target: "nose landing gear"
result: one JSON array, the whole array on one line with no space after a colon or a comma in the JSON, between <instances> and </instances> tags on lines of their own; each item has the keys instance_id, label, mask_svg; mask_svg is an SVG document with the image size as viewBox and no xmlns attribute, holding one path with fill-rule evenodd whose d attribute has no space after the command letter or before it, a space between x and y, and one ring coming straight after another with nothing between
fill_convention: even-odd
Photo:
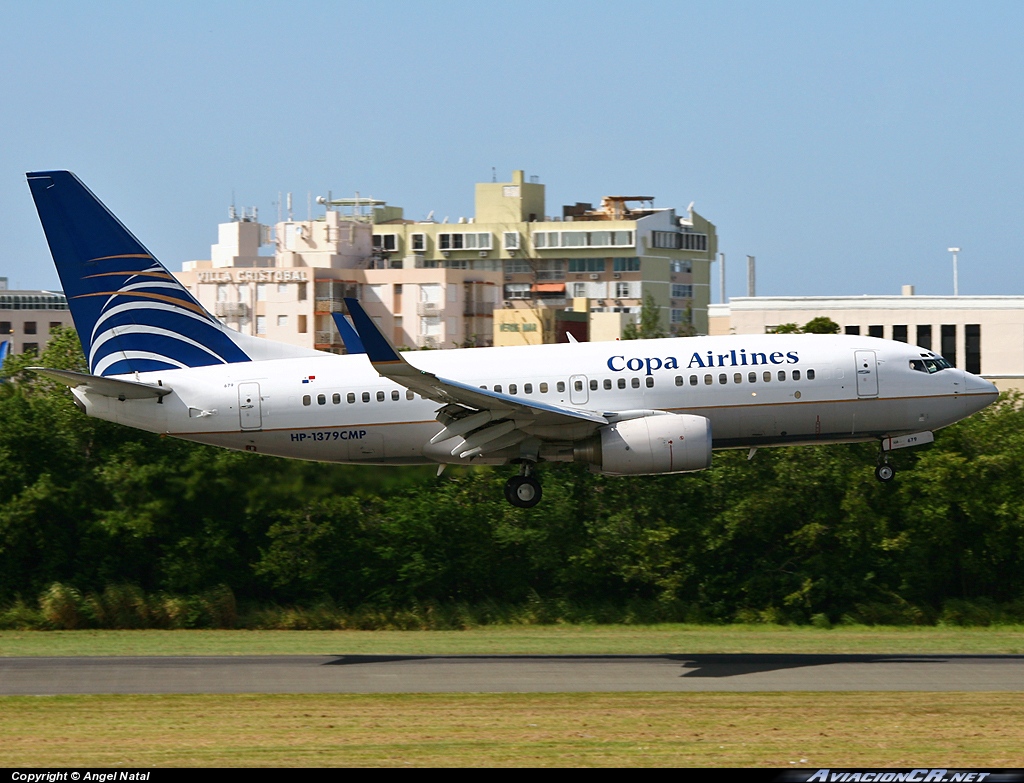
<instances>
[{"instance_id":1,"label":"nose landing gear","mask_svg":"<svg viewBox=\"0 0 1024 783\"><path fill-rule=\"evenodd\" d=\"M532 464L528 462L522 462L520 470L520 475L510 478L505 486L505 499L512 505L520 508L532 508L540 502L542 495L542 489L540 483L532 475Z\"/></svg>"}]
</instances>

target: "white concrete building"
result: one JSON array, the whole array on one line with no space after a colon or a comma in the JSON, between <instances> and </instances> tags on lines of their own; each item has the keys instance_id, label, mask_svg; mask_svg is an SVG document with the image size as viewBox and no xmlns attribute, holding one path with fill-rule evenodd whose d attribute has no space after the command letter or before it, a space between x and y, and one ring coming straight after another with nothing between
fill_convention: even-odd
<instances>
[{"instance_id":1,"label":"white concrete building","mask_svg":"<svg viewBox=\"0 0 1024 783\"><path fill-rule=\"evenodd\" d=\"M916 296L912 286L904 286L902 296L803 297L732 297L728 304L712 304L709 309L709 334L761 334L774 331L779 325L792 323L801 326L816 317L825 316L836 322L844 333L874 336L916 344L942 355L955 366L982 375L1003 389L1024 387L1024 296Z\"/></svg>"}]
</instances>

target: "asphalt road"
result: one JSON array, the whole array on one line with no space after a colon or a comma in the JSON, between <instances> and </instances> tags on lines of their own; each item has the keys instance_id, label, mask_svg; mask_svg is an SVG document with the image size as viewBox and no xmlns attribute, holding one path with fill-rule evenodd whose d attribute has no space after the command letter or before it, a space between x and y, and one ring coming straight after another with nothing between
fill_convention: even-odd
<instances>
[{"instance_id":1,"label":"asphalt road","mask_svg":"<svg viewBox=\"0 0 1024 783\"><path fill-rule=\"evenodd\" d=\"M102 657L44 657L0 658L0 695L223 693L359 693L446 692L813 691L1024 691L1024 655L965 656L912 655L675 655L538 656L517 655L423 656L334 655L328 656Z\"/></svg>"}]
</instances>

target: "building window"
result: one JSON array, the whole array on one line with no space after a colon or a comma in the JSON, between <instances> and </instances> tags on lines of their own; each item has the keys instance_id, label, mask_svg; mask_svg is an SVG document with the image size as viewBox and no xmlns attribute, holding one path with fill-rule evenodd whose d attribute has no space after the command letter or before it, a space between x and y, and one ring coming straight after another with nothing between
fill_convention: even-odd
<instances>
[{"instance_id":1,"label":"building window","mask_svg":"<svg viewBox=\"0 0 1024 783\"><path fill-rule=\"evenodd\" d=\"M421 253L426 251L426 235L423 233L414 233L410 235L411 243L411 250L415 253Z\"/></svg>"},{"instance_id":2,"label":"building window","mask_svg":"<svg viewBox=\"0 0 1024 783\"><path fill-rule=\"evenodd\" d=\"M916 327L917 343L918 346L927 350L931 350L932 342L932 330L931 325L919 325Z\"/></svg>"},{"instance_id":3,"label":"building window","mask_svg":"<svg viewBox=\"0 0 1024 783\"><path fill-rule=\"evenodd\" d=\"M266 301L266 293L267 285L264 283L257 283L256 288L256 295L257 301Z\"/></svg>"},{"instance_id":4,"label":"building window","mask_svg":"<svg viewBox=\"0 0 1024 783\"><path fill-rule=\"evenodd\" d=\"M503 232L503 245L505 250L520 250L520 236L518 232Z\"/></svg>"},{"instance_id":5,"label":"building window","mask_svg":"<svg viewBox=\"0 0 1024 783\"><path fill-rule=\"evenodd\" d=\"M671 309L670 318L670 322L673 324L679 324L683 323L684 319L685 311L682 309L675 308Z\"/></svg>"},{"instance_id":6,"label":"building window","mask_svg":"<svg viewBox=\"0 0 1024 783\"><path fill-rule=\"evenodd\" d=\"M606 261L602 258L579 258L568 260L568 271L571 273L579 273L594 272L601 273L605 272L606 266Z\"/></svg>"},{"instance_id":7,"label":"building window","mask_svg":"<svg viewBox=\"0 0 1024 783\"><path fill-rule=\"evenodd\" d=\"M278 283L277 288L277 294L286 294L288 291L288 283Z\"/></svg>"},{"instance_id":8,"label":"building window","mask_svg":"<svg viewBox=\"0 0 1024 783\"><path fill-rule=\"evenodd\" d=\"M678 299L691 299L693 295L693 286L689 284L671 284L671 297Z\"/></svg>"},{"instance_id":9,"label":"building window","mask_svg":"<svg viewBox=\"0 0 1024 783\"><path fill-rule=\"evenodd\" d=\"M613 264L613 271L618 272L623 272L640 271L640 259L637 257L624 257L622 258L615 258Z\"/></svg>"},{"instance_id":10,"label":"building window","mask_svg":"<svg viewBox=\"0 0 1024 783\"><path fill-rule=\"evenodd\" d=\"M883 338L883 325L868 325L868 335L872 337Z\"/></svg>"},{"instance_id":11,"label":"building window","mask_svg":"<svg viewBox=\"0 0 1024 783\"><path fill-rule=\"evenodd\" d=\"M542 259L536 263L536 278L538 281L549 280L560 280L565 278L565 261L558 259Z\"/></svg>"},{"instance_id":12,"label":"building window","mask_svg":"<svg viewBox=\"0 0 1024 783\"><path fill-rule=\"evenodd\" d=\"M951 366L956 367L956 325L945 324L941 326L941 355L948 361Z\"/></svg>"},{"instance_id":13,"label":"building window","mask_svg":"<svg viewBox=\"0 0 1024 783\"><path fill-rule=\"evenodd\" d=\"M23 353L38 353L38 343L33 342L29 343L23 343Z\"/></svg>"},{"instance_id":14,"label":"building window","mask_svg":"<svg viewBox=\"0 0 1024 783\"><path fill-rule=\"evenodd\" d=\"M438 316L425 316L420 319L420 323L421 327L420 332L421 336L439 336L441 333L441 318Z\"/></svg>"},{"instance_id":15,"label":"building window","mask_svg":"<svg viewBox=\"0 0 1024 783\"><path fill-rule=\"evenodd\" d=\"M844 330L845 334L850 335L860 335L860 325L847 325Z\"/></svg>"},{"instance_id":16,"label":"building window","mask_svg":"<svg viewBox=\"0 0 1024 783\"><path fill-rule=\"evenodd\" d=\"M37 333L37 323L34 321L26 321L24 324L24 333L33 335Z\"/></svg>"},{"instance_id":17,"label":"building window","mask_svg":"<svg viewBox=\"0 0 1024 783\"><path fill-rule=\"evenodd\" d=\"M504 285L504 293L505 299L513 300L514 299L529 299L531 295L531 285L528 283L514 283Z\"/></svg>"},{"instance_id":18,"label":"building window","mask_svg":"<svg viewBox=\"0 0 1024 783\"><path fill-rule=\"evenodd\" d=\"M12 334L11 322L5 321L0 321L0 334Z\"/></svg>"},{"instance_id":19,"label":"building window","mask_svg":"<svg viewBox=\"0 0 1024 783\"><path fill-rule=\"evenodd\" d=\"M228 297L227 296L227 284L218 284L216 289L217 299L218 302L226 302Z\"/></svg>"},{"instance_id":20,"label":"building window","mask_svg":"<svg viewBox=\"0 0 1024 783\"><path fill-rule=\"evenodd\" d=\"M974 374L981 374L981 328L979 324L967 324L965 327L965 368L967 372Z\"/></svg>"},{"instance_id":21,"label":"building window","mask_svg":"<svg viewBox=\"0 0 1024 783\"><path fill-rule=\"evenodd\" d=\"M634 247L634 235L632 231L606 231L541 231L533 233L532 240L535 248L540 249L594 247Z\"/></svg>"},{"instance_id":22,"label":"building window","mask_svg":"<svg viewBox=\"0 0 1024 783\"><path fill-rule=\"evenodd\" d=\"M504 274L532 274L533 268L527 260L523 259L512 259L503 261Z\"/></svg>"},{"instance_id":23,"label":"building window","mask_svg":"<svg viewBox=\"0 0 1024 783\"><path fill-rule=\"evenodd\" d=\"M630 284L627 282L617 282L615 285L615 298L628 298L630 295Z\"/></svg>"},{"instance_id":24,"label":"building window","mask_svg":"<svg viewBox=\"0 0 1024 783\"><path fill-rule=\"evenodd\" d=\"M386 234L374 234L372 237L372 248L377 251L382 252L397 252L398 246L398 235L393 233Z\"/></svg>"},{"instance_id":25,"label":"building window","mask_svg":"<svg viewBox=\"0 0 1024 783\"><path fill-rule=\"evenodd\" d=\"M492 246L492 235L488 232L475 232L471 233L441 233L437 235L438 241L438 249L443 250L490 250Z\"/></svg>"},{"instance_id":26,"label":"building window","mask_svg":"<svg viewBox=\"0 0 1024 783\"><path fill-rule=\"evenodd\" d=\"M262 315L256 315L256 335L266 335L266 316Z\"/></svg>"},{"instance_id":27,"label":"building window","mask_svg":"<svg viewBox=\"0 0 1024 783\"><path fill-rule=\"evenodd\" d=\"M303 334L307 333L307 315L303 314L297 315L297 333Z\"/></svg>"},{"instance_id":28,"label":"building window","mask_svg":"<svg viewBox=\"0 0 1024 783\"><path fill-rule=\"evenodd\" d=\"M287 327L288 315L277 315L277 327Z\"/></svg>"},{"instance_id":29,"label":"building window","mask_svg":"<svg viewBox=\"0 0 1024 783\"><path fill-rule=\"evenodd\" d=\"M707 252L707 234L688 232L652 231L652 247L663 249L677 249Z\"/></svg>"},{"instance_id":30,"label":"building window","mask_svg":"<svg viewBox=\"0 0 1024 783\"><path fill-rule=\"evenodd\" d=\"M908 334L907 325L894 325L892 328L892 339L895 341L904 342L904 343L908 342Z\"/></svg>"},{"instance_id":31,"label":"building window","mask_svg":"<svg viewBox=\"0 0 1024 783\"><path fill-rule=\"evenodd\" d=\"M307 286L305 282L300 282L297 287L297 301L305 301L307 297Z\"/></svg>"}]
</instances>

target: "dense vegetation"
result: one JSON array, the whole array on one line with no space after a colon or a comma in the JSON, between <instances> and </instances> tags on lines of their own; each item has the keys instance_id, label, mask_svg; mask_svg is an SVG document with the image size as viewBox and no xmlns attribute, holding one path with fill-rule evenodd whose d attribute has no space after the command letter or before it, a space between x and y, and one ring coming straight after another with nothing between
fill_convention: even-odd
<instances>
[{"instance_id":1,"label":"dense vegetation","mask_svg":"<svg viewBox=\"0 0 1024 783\"><path fill-rule=\"evenodd\" d=\"M1024 417L1017 399L1008 399L939 434L935 445L894 455L900 476L887 486L873 479L875 445L760 450L750 462L741 452L716 453L713 469L694 475L617 479L594 476L578 465L541 469L546 499L533 510L512 509L502 497L508 470L452 469L437 479L432 468L383 469L304 463L203 447L87 418L74 407L67 389L23 370L29 363L78 368L83 363L75 334L65 331L40 358L11 357L0 390L0 600L8 626L45 616L49 625L229 625L237 622L235 600L250 624L271 624L268 606L297 605L366 626L359 618L440 615L456 626L463 619L609 619L774 620L825 624L852 617L867 622L986 622L1024 618Z\"/></svg>"}]
</instances>

